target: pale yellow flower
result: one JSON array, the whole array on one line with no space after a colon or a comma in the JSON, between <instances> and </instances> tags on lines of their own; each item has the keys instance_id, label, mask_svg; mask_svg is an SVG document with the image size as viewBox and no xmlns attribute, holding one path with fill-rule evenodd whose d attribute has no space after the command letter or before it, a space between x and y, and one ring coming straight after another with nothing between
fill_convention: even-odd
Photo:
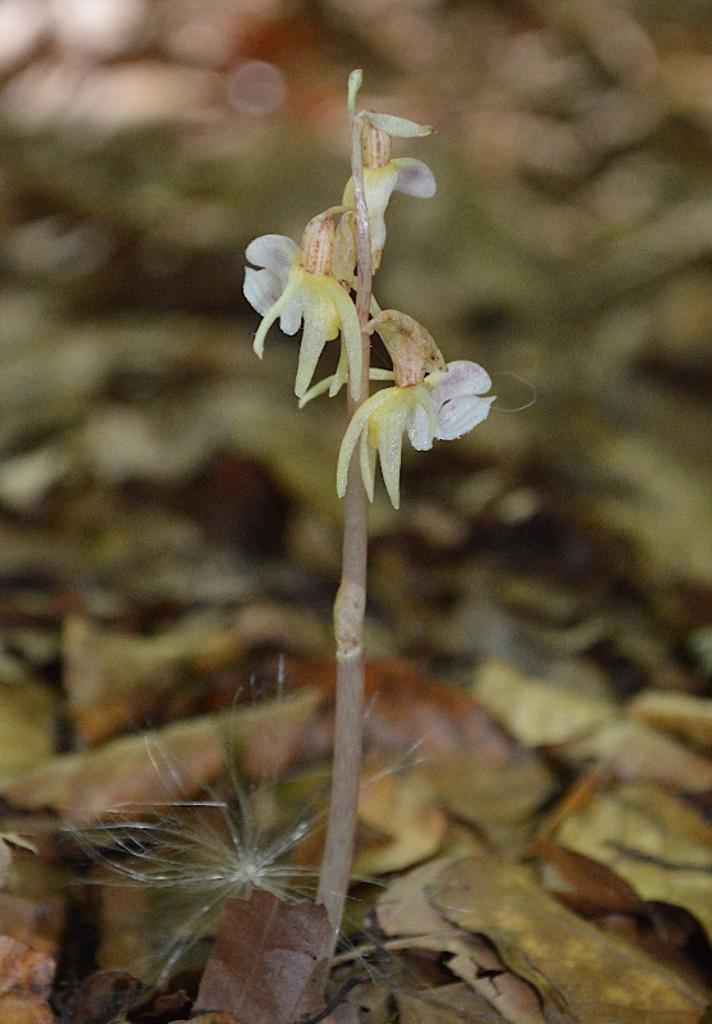
<instances>
[{"instance_id":1,"label":"pale yellow flower","mask_svg":"<svg viewBox=\"0 0 712 1024\"><path fill-rule=\"evenodd\" d=\"M485 370L473 362L462 360L447 364L445 371L432 373L419 384L407 387L388 387L374 394L357 409L348 426L340 448L337 469L337 494L344 497L349 466L358 443L361 475L369 500L373 500L376 465L379 460L387 491L394 508L399 508L399 489L403 434L407 432L412 446L419 451L430 450L434 440L450 440L459 438L486 419L495 396L480 397L491 388L491 381Z\"/></svg>"},{"instance_id":2,"label":"pale yellow flower","mask_svg":"<svg viewBox=\"0 0 712 1024\"><path fill-rule=\"evenodd\" d=\"M374 262L377 268L386 239L385 212L392 194L396 191L421 198L431 198L436 192L435 178L426 164L422 161L410 158L391 158L390 137L415 137L427 135L431 132L430 128L405 119L365 111L360 115L364 120L363 136L364 184ZM345 189L342 202L346 206L354 208L353 179L349 179Z\"/></svg>"},{"instance_id":3,"label":"pale yellow flower","mask_svg":"<svg viewBox=\"0 0 712 1024\"><path fill-rule=\"evenodd\" d=\"M292 335L304 324L294 393L301 398L306 393L326 342L335 339L341 332L344 376L347 368L351 394L355 400L359 398L362 358L361 329L352 299L330 272L330 258L316 263L288 237L273 234L262 236L251 242L246 251L247 259L261 269L246 268L244 293L249 302L263 317L254 339L254 351L262 359L265 339L270 327L279 317L280 327L285 334ZM317 266L316 271L307 267Z\"/></svg>"}]
</instances>

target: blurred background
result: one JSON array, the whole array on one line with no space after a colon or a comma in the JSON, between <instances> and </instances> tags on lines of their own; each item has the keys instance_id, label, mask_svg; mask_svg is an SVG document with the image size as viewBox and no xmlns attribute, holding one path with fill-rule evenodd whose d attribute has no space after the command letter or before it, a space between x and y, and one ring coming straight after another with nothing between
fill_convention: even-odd
<instances>
[{"instance_id":1,"label":"blurred background","mask_svg":"<svg viewBox=\"0 0 712 1024\"><path fill-rule=\"evenodd\" d=\"M402 0L0 0L0 216L2 220L0 350L0 561L3 686L31 679L44 696L61 675L85 742L107 734L92 723L95 675L133 695L122 711L124 725L207 706L208 695L233 693L257 652L328 656L330 612L339 566L339 508L333 480L343 421L341 402L318 402L299 413L292 394L298 344L273 329L261 364L250 349L258 317L243 299L244 247L256 235L274 231L297 238L309 217L338 201L349 172L345 86L351 68L364 68L363 105L436 125L437 135L396 147L433 167L440 190L430 202L395 195L388 212L388 243L376 289L381 304L405 310L428 326L449 359L474 358L491 372L498 400L487 423L461 441L405 457L403 511L394 514L381 489L373 509L369 630L371 654L414 657L441 675L465 680L484 657L505 657L531 673L571 671L584 686L629 695L646 686L700 693L712 662L711 384L706 372L712 350L712 13L706 0ZM16 743L5 772L44 756ZM187 657L190 670L169 707L164 696ZM147 675L167 674L171 682L141 689Z\"/></svg>"}]
</instances>

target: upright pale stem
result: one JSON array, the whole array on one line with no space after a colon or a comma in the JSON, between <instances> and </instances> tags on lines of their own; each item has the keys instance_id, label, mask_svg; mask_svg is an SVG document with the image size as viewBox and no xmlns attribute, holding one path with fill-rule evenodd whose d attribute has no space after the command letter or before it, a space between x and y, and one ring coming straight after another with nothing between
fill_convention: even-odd
<instances>
[{"instance_id":1,"label":"upright pale stem","mask_svg":"<svg viewBox=\"0 0 712 1024\"><path fill-rule=\"evenodd\" d=\"M353 857L362 753L365 661L364 642L364 621L366 597L368 499L360 476L358 458L351 461L344 501L344 524L341 581L334 606L334 624L337 663L334 750L328 825L317 898L326 908L332 927L332 950L336 943L349 884ZM352 175L354 187L357 245L357 284L356 309L362 329L370 317L372 277L371 241L365 193L361 141L361 124L357 116L352 123ZM362 330L362 365L361 402L369 395L370 334ZM349 398L347 410L350 418L359 404Z\"/></svg>"}]
</instances>

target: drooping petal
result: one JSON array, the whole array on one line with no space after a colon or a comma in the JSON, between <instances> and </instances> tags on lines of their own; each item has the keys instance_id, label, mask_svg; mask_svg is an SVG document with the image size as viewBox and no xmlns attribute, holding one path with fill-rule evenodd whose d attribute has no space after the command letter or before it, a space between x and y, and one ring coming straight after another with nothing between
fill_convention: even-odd
<instances>
[{"instance_id":1,"label":"drooping petal","mask_svg":"<svg viewBox=\"0 0 712 1024\"><path fill-rule=\"evenodd\" d=\"M363 430L367 430L369 417L386 402L388 402L396 388L386 388L369 397L357 408L350 420L341 443L337 465L337 493L340 498L345 495L349 467L354 450Z\"/></svg>"},{"instance_id":2,"label":"drooping petal","mask_svg":"<svg viewBox=\"0 0 712 1024\"><path fill-rule=\"evenodd\" d=\"M285 281L289 269L299 256L300 252L299 246L291 239L286 236L275 234L266 234L255 239L247 246L245 254L248 261L256 266L270 269Z\"/></svg>"},{"instance_id":3,"label":"drooping petal","mask_svg":"<svg viewBox=\"0 0 712 1024\"><path fill-rule=\"evenodd\" d=\"M394 137L407 138L429 136L433 131L432 126L420 124L408 119L392 115L368 111L364 111L363 116L376 128Z\"/></svg>"},{"instance_id":4,"label":"drooping petal","mask_svg":"<svg viewBox=\"0 0 712 1024\"><path fill-rule=\"evenodd\" d=\"M378 449L384 482L392 504L395 509L399 508L400 471L402 451L403 434L406 418L409 412L408 405L401 401L393 401L390 408L381 410L377 417L376 425ZM403 389L392 389L399 392Z\"/></svg>"},{"instance_id":5,"label":"drooping petal","mask_svg":"<svg viewBox=\"0 0 712 1024\"><path fill-rule=\"evenodd\" d=\"M335 375L330 375L308 389L306 393L300 399L298 403L298 408L302 409L313 400L328 391L331 398L331 391L335 379Z\"/></svg>"},{"instance_id":6,"label":"drooping petal","mask_svg":"<svg viewBox=\"0 0 712 1024\"><path fill-rule=\"evenodd\" d=\"M266 313L259 326L254 338L253 349L259 358L263 358L264 343L268 330L280 315L281 311L291 296L293 285L290 283L279 298Z\"/></svg>"},{"instance_id":7,"label":"drooping petal","mask_svg":"<svg viewBox=\"0 0 712 1024\"><path fill-rule=\"evenodd\" d=\"M243 287L243 293L246 299L257 312L264 316L279 298L283 290L283 286L277 275L271 269L264 269L256 270L248 266L245 270L245 277Z\"/></svg>"},{"instance_id":8,"label":"drooping petal","mask_svg":"<svg viewBox=\"0 0 712 1024\"><path fill-rule=\"evenodd\" d=\"M437 188L436 182L433 174L429 167L422 161L410 158L396 158L391 162L396 166L398 173L395 189L405 194L422 198L430 198L435 195Z\"/></svg>"},{"instance_id":9,"label":"drooping petal","mask_svg":"<svg viewBox=\"0 0 712 1024\"><path fill-rule=\"evenodd\" d=\"M367 426L361 433L359 457L360 461L360 466L362 479L369 501L373 503L374 495L375 477L377 458L376 450L372 447L369 441L369 432Z\"/></svg>"},{"instance_id":10,"label":"drooping petal","mask_svg":"<svg viewBox=\"0 0 712 1024\"><path fill-rule=\"evenodd\" d=\"M446 401L439 409L437 413L437 426L435 437L441 440L452 440L461 437L487 418L492 404L496 396L481 398L474 395L465 395Z\"/></svg>"},{"instance_id":11,"label":"drooping petal","mask_svg":"<svg viewBox=\"0 0 712 1024\"><path fill-rule=\"evenodd\" d=\"M333 319L333 307L328 294L320 287L310 283L308 288L302 287L302 301L304 320L304 326L300 348L298 366L295 384L295 394L300 398L304 396L311 382L320 356L326 343Z\"/></svg>"},{"instance_id":12,"label":"drooping petal","mask_svg":"<svg viewBox=\"0 0 712 1024\"><path fill-rule=\"evenodd\" d=\"M335 279L324 279L339 316L341 328L342 343L346 349L348 362L349 387L352 398L357 402L360 397L363 360L361 328L353 301L341 287Z\"/></svg>"},{"instance_id":13,"label":"drooping petal","mask_svg":"<svg viewBox=\"0 0 712 1024\"><path fill-rule=\"evenodd\" d=\"M333 397L337 395L341 388L348 380L348 355L345 344L342 339L339 358L336 372L331 379L331 384L329 388L329 397Z\"/></svg>"},{"instance_id":14,"label":"drooping petal","mask_svg":"<svg viewBox=\"0 0 712 1024\"><path fill-rule=\"evenodd\" d=\"M478 395L486 393L492 386L491 379L485 370L477 364L468 360L457 360L447 364L446 370L441 373L431 391L432 399L436 405L453 398L468 395Z\"/></svg>"},{"instance_id":15,"label":"drooping petal","mask_svg":"<svg viewBox=\"0 0 712 1024\"><path fill-rule=\"evenodd\" d=\"M300 409L315 399L328 391L329 397L334 397L348 380L347 361L345 348L342 344L337 373L329 376L312 386L300 400L298 404ZM369 379L373 381L394 381L394 371L380 368L370 368L369 373Z\"/></svg>"},{"instance_id":16,"label":"drooping petal","mask_svg":"<svg viewBox=\"0 0 712 1024\"><path fill-rule=\"evenodd\" d=\"M303 316L303 303L298 283L295 283L289 298L282 310L280 317L280 329L286 334L291 336L297 333L301 324ZM291 272L295 277L298 276L298 267Z\"/></svg>"}]
</instances>

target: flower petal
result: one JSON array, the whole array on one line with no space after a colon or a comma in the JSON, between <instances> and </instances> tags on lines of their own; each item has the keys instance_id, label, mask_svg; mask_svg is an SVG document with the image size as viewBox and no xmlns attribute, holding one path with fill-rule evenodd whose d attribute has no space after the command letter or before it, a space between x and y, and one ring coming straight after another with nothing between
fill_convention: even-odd
<instances>
[{"instance_id":1,"label":"flower petal","mask_svg":"<svg viewBox=\"0 0 712 1024\"><path fill-rule=\"evenodd\" d=\"M321 287L317 284L302 290L302 304L304 319L304 328L300 347L297 373L295 383L295 393L300 399L304 396L311 382L320 356L326 343L333 316L333 307L328 294L324 294Z\"/></svg>"},{"instance_id":2,"label":"flower petal","mask_svg":"<svg viewBox=\"0 0 712 1024\"><path fill-rule=\"evenodd\" d=\"M291 296L292 286L289 284L285 290L279 298L266 313L256 332L253 344L253 348L258 357L262 359L265 339L269 329L279 316L285 304Z\"/></svg>"},{"instance_id":3,"label":"flower petal","mask_svg":"<svg viewBox=\"0 0 712 1024\"><path fill-rule=\"evenodd\" d=\"M445 371L441 373L431 392L432 399L437 405L449 399L467 395L478 395L486 393L492 386L490 377L482 367L472 361L464 360L457 360L447 364Z\"/></svg>"},{"instance_id":4,"label":"flower petal","mask_svg":"<svg viewBox=\"0 0 712 1024\"><path fill-rule=\"evenodd\" d=\"M264 269L256 270L248 266L245 270L245 278L243 286L243 293L246 299L257 312L264 316L281 295L283 290L283 286L276 274L271 269Z\"/></svg>"},{"instance_id":5,"label":"flower petal","mask_svg":"<svg viewBox=\"0 0 712 1024\"><path fill-rule=\"evenodd\" d=\"M480 398L473 395L465 395L446 401L437 412L437 426L435 437L441 440L452 440L461 437L487 418L492 403L496 396L490 396L486 398Z\"/></svg>"},{"instance_id":6,"label":"flower petal","mask_svg":"<svg viewBox=\"0 0 712 1024\"><path fill-rule=\"evenodd\" d=\"M368 428L366 427L361 434L359 457L362 479L369 501L373 503L374 495L375 477L377 458L376 450L369 443Z\"/></svg>"},{"instance_id":7,"label":"flower petal","mask_svg":"<svg viewBox=\"0 0 712 1024\"><path fill-rule=\"evenodd\" d=\"M398 172L392 161L381 168L365 168L364 173L364 182L371 234L372 250L382 250L385 244L386 232L384 217L387 206L398 180Z\"/></svg>"},{"instance_id":8,"label":"flower petal","mask_svg":"<svg viewBox=\"0 0 712 1024\"><path fill-rule=\"evenodd\" d=\"M399 508L400 469L402 452L403 432L409 410L407 405L401 401L394 401L392 409L384 409L380 411L377 420L377 441L382 473L385 485L392 504L395 509ZM393 389L399 392L403 389Z\"/></svg>"},{"instance_id":9,"label":"flower petal","mask_svg":"<svg viewBox=\"0 0 712 1024\"><path fill-rule=\"evenodd\" d=\"M435 195L437 188L436 182L433 174L429 167L422 161L410 158L397 158L392 161L399 172L395 189L405 194L421 198L430 198Z\"/></svg>"},{"instance_id":10,"label":"flower petal","mask_svg":"<svg viewBox=\"0 0 712 1024\"><path fill-rule=\"evenodd\" d=\"M417 405L410 415L407 425L407 429L410 442L414 449L420 451L426 451L432 448L434 435L432 423L425 409L422 405Z\"/></svg>"},{"instance_id":11,"label":"flower petal","mask_svg":"<svg viewBox=\"0 0 712 1024\"><path fill-rule=\"evenodd\" d=\"M336 371L331 380L331 384L329 388L329 397L333 397L337 395L343 385L348 382L348 356L345 344L342 338L339 359Z\"/></svg>"},{"instance_id":12,"label":"flower petal","mask_svg":"<svg viewBox=\"0 0 712 1024\"><path fill-rule=\"evenodd\" d=\"M303 316L303 308L302 297L297 284L292 291L290 297L283 307L280 318L280 329L286 334L291 336L298 332Z\"/></svg>"},{"instance_id":13,"label":"flower petal","mask_svg":"<svg viewBox=\"0 0 712 1024\"><path fill-rule=\"evenodd\" d=\"M392 115L363 110L363 115L371 125L393 137L407 138L416 137L424 137L432 134L433 130L432 126L419 124L411 120Z\"/></svg>"},{"instance_id":14,"label":"flower petal","mask_svg":"<svg viewBox=\"0 0 712 1024\"><path fill-rule=\"evenodd\" d=\"M354 450L362 431L367 430L369 417L380 408L383 403L388 401L397 389L393 388L386 388L374 394L364 401L356 410L352 416L345 431L340 448L337 465L337 495L342 498L345 494L349 467Z\"/></svg>"},{"instance_id":15,"label":"flower petal","mask_svg":"<svg viewBox=\"0 0 712 1024\"><path fill-rule=\"evenodd\" d=\"M331 390L335 379L335 375L330 375L311 387L307 391L298 402L298 408L301 409L313 400L328 391L331 398Z\"/></svg>"},{"instance_id":16,"label":"flower petal","mask_svg":"<svg viewBox=\"0 0 712 1024\"><path fill-rule=\"evenodd\" d=\"M286 236L275 234L266 234L255 239L247 246L245 254L248 261L258 266L272 270L285 282L287 272L300 254L299 246L291 239Z\"/></svg>"},{"instance_id":17,"label":"flower petal","mask_svg":"<svg viewBox=\"0 0 712 1024\"><path fill-rule=\"evenodd\" d=\"M360 399L363 356L362 335L361 328L353 301L341 287L334 278L326 279L331 297L339 315L341 329L342 343L346 348L348 363L349 386L352 397L356 402Z\"/></svg>"}]
</instances>

